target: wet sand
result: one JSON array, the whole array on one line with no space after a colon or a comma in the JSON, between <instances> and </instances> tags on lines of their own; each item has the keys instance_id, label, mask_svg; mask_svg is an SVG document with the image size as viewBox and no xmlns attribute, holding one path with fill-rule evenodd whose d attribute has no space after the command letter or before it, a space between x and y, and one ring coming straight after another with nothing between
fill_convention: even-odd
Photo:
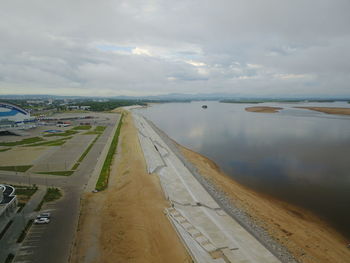
<instances>
[{"instance_id":1,"label":"wet sand","mask_svg":"<svg viewBox=\"0 0 350 263\"><path fill-rule=\"evenodd\" d=\"M146 262L163 263L192 262L191 258L163 211L170 206L161 189L159 178L156 174L148 174L142 150L139 143L137 133L130 112L124 119L121 131L117 157L113 163L108 188L104 191L95 194L89 193L83 198L76 243L71 262L112 262Z\"/></svg>"},{"instance_id":2,"label":"wet sand","mask_svg":"<svg viewBox=\"0 0 350 263\"><path fill-rule=\"evenodd\" d=\"M330 114L346 115L350 115L350 108L331 107L330 107L294 107L297 108L306 109L320 112Z\"/></svg>"},{"instance_id":3,"label":"wet sand","mask_svg":"<svg viewBox=\"0 0 350 263\"><path fill-rule=\"evenodd\" d=\"M256 106L254 107L248 107L244 109L249 112L268 113L276 113L283 109L283 108L278 107L262 106Z\"/></svg>"},{"instance_id":4,"label":"wet sand","mask_svg":"<svg viewBox=\"0 0 350 263\"><path fill-rule=\"evenodd\" d=\"M217 165L212 161L201 155L183 147L179 146L182 153L186 159L196 166L202 176L203 176L226 194L234 205L247 213L250 219L256 224L267 231L275 240L287 248L299 262L311 263L322 262L348 262L350 255L350 249L346 247L349 241L325 222L306 210L253 191L241 185L220 171Z\"/></svg>"}]
</instances>

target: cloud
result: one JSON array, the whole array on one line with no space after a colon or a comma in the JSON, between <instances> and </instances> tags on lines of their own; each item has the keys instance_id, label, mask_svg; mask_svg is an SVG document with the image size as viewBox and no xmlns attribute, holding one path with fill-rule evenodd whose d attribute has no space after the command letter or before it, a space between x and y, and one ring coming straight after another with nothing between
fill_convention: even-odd
<instances>
[{"instance_id":1,"label":"cloud","mask_svg":"<svg viewBox=\"0 0 350 263\"><path fill-rule=\"evenodd\" d=\"M350 78L350 2L346 0L292 1L266 0L248 0L222 1L218 4L208 0L176 1L159 1L109 0L97 2L92 0L53 0L49 2L42 0L25 1L13 0L3 2L0 11L0 94L25 93L41 93L89 95L143 95L171 93L224 92L245 95L263 96L276 95L313 95L350 96L349 82Z\"/></svg>"}]
</instances>

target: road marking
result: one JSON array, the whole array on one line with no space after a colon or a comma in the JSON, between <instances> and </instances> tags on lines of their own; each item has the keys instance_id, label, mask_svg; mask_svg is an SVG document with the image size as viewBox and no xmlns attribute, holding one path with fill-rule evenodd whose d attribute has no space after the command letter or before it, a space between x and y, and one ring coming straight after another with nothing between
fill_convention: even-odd
<instances>
[{"instance_id":1,"label":"road marking","mask_svg":"<svg viewBox=\"0 0 350 263\"><path fill-rule=\"evenodd\" d=\"M30 250L29 252L21 251L17 254L20 256L25 256L29 255L34 254L34 253L35 252Z\"/></svg>"},{"instance_id":2,"label":"road marking","mask_svg":"<svg viewBox=\"0 0 350 263\"><path fill-rule=\"evenodd\" d=\"M24 246L23 248L22 246L20 250L25 250L35 248L39 246Z\"/></svg>"}]
</instances>

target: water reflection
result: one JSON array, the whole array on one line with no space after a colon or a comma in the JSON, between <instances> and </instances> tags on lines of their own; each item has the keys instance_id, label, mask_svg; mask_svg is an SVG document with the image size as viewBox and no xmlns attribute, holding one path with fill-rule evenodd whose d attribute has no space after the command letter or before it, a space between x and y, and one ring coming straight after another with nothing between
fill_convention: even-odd
<instances>
[{"instance_id":1,"label":"water reflection","mask_svg":"<svg viewBox=\"0 0 350 263\"><path fill-rule=\"evenodd\" d=\"M140 111L171 137L181 144L194 150L212 159L228 174L241 183L255 189L313 210L333 223L346 234L350 236L350 205L350 117L346 116L327 115L322 113L293 108L296 104L265 104L286 108L279 113L273 114L252 113L244 111L246 104L227 104L215 102L205 102L209 109L201 109L202 102L192 103L172 103L156 105ZM313 106L349 106L345 103L327 104L313 104Z\"/></svg>"}]
</instances>

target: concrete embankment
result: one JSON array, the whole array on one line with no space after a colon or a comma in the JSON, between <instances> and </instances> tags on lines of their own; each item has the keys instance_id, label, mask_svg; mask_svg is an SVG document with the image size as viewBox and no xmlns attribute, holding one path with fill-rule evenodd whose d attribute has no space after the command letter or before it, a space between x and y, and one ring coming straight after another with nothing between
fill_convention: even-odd
<instances>
[{"instance_id":1,"label":"concrete embankment","mask_svg":"<svg viewBox=\"0 0 350 263\"><path fill-rule=\"evenodd\" d=\"M281 262L278 258L266 248L252 235L235 220L219 204L216 199L212 197L195 176L184 164L164 140L140 114L133 113L135 124L139 131L139 138L145 157L149 173L158 173L165 196L170 201L171 205L165 212L196 262L220 262L224 263L233 262Z\"/></svg>"}]
</instances>

